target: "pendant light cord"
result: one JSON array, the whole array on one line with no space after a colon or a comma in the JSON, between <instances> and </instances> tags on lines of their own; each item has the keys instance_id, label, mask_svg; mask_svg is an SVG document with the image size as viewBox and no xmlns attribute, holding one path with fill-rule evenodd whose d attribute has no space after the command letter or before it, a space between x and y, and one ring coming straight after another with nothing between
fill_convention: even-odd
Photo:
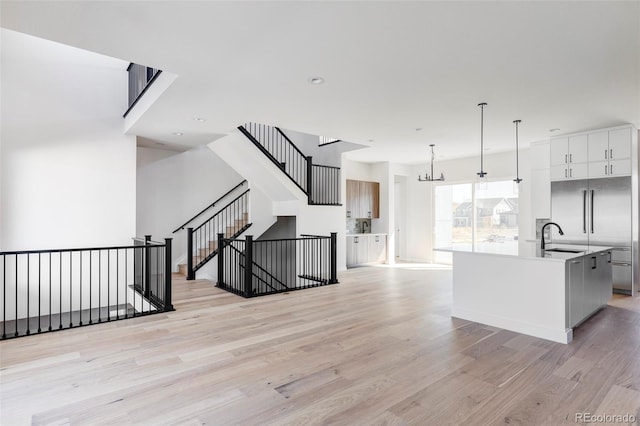
<instances>
[{"instance_id":1,"label":"pendant light cord","mask_svg":"<svg viewBox=\"0 0 640 426\"><path fill-rule=\"evenodd\" d=\"M483 113L484 111L484 107L488 104L483 102L478 104L481 108L481 161L481 172L477 173L480 178L484 178L484 176L488 173L484 172L483 161L483 150L484 152L483 143L484 121Z\"/></svg>"},{"instance_id":2,"label":"pendant light cord","mask_svg":"<svg viewBox=\"0 0 640 426\"><path fill-rule=\"evenodd\" d=\"M521 120L514 120L515 125L516 137L516 179L514 179L515 182L519 184L522 180L519 176L519 141L518 134L519 136L518 127Z\"/></svg>"}]
</instances>

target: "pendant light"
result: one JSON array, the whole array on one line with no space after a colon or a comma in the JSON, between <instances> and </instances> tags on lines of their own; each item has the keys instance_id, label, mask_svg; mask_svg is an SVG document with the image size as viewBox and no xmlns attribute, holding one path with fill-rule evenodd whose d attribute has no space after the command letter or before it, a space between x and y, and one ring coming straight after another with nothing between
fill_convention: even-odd
<instances>
[{"instance_id":1,"label":"pendant light","mask_svg":"<svg viewBox=\"0 0 640 426\"><path fill-rule=\"evenodd\" d=\"M516 180L515 178L514 181L517 185L518 184L523 181L522 180L519 176L519 158L518 127L520 122L521 124L521 120L514 120L513 122L515 125L515 130L516 152Z\"/></svg>"},{"instance_id":2,"label":"pendant light","mask_svg":"<svg viewBox=\"0 0 640 426\"><path fill-rule=\"evenodd\" d=\"M484 103L479 103L478 105L481 109L481 131L480 140L481 144L480 161L481 165L480 169L481 169L479 173L477 173L478 176L480 180L483 180L487 174L484 170L483 165L483 156L484 148L483 141L484 119L483 115L484 109L484 108L488 104L483 102Z\"/></svg>"},{"instance_id":3,"label":"pendant light","mask_svg":"<svg viewBox=\"0 0 640 426\"><path fill-rule=\"evenodd\" d=\"M434 177L433 164L435 156L434 149L435 144L430 144L431 150L431 163L430 167L431 175L430 175L426 173L425 174L424 178L419 175L418 177L418 181L423 182L444 181L445 179L443 173L441 173L440 177L436 179Z\"/></svg>"}]
</instances>

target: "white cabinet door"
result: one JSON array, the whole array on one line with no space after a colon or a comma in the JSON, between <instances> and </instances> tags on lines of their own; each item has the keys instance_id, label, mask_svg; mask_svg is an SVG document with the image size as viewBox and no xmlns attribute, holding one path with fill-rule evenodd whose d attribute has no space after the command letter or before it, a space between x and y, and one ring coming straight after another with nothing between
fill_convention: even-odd
<instances>
[{"instance_id":1,"label":"white cabinet door","mask_svg":"<svg viewBox=\"0 0 640 426\"><path fill-rule=\"evenodd\" d=\"M384 263L386 260L386 235L370 235L365 238L368 240L368 256L367 263Z\"/></svg>"},{"instance_id":2,"label":"white cabinet door","mask_svg":"<svg viewBox=\"0 0 640 426\"><path fill-rule=\"evenodd\" d=\"M580 179L587 178L588 176L588 163L580 163L576 164L569 164L569 178L572 179Z\"/></svg>"},{"instance_id":3,"label":"white cabinet door","mask_svg":"<svg viewBox=\"0 0 640 426\"><path fill-rule=\"evenodd\" d=\"M568 152L569 156L568 161L570 164L581 163L585 163L589 161L588 154L588 140L587 135L579 135L577 136L572 136L568 138Z\"/></svg>"},{"instance_id":4,"label":"white cabinet door","mask_svg":"<svg viewBox=\"0 0 640 426\"><path fill-rule=\"evenodd\" d=\"M609 161L600 161L598 162L590 162L588 168L588 176L591 178L600 178L609 176Z\"/></svg>"},{"instance_id":5,"label":"white cabinet door","mask_svg":"<svg viewBox=\"0 0 640 426\"><path fill-rule=\"evenodd\" d=\"M347 239L347 248L346 246L347 255L346 266L348 267L353 266L357 264L357 246L355 242L356 237L348 236Z\"/></svg>"},{"instance_id":6,"label":"white cabinet door","mask_svg":"<svg viewBox=\"0 0 640 426\"><path fill-rule=\"evenodd\" d=\"M631 160L629 157L628 159L612 160L609 163L609 176L622 176L631 175Z\"/></svg>"},{"instance_id":7,"label":"white cabinet door","mask_svg":"<svg viewBox=\"0 0 640 426\"><path fill-rule=\"evenodd\" d=\"M550 172L550 180L553 181L564 180L568 179L568 169L567 165L562 164L564 165L556 165L551 167Z\"/></svg>"},{"instance_id":8,"label":"white cabinet door","mask_svg":"<svg viewBox=\"0 0 640 426\"><path fill-rule=\"evenodd\" d=\"M368 263L369 259L369 252L368 237L356 237L357 264L364 264Z\"/></svg>"},{"instance_id":9,"label":"white cabinet door","mask_svg":"<svg viewBox=\"0 0 640 426\"><path fill-rule=\"evenodd\" d=\"M602 132L590 133L588 136L588 153L590 162L596 162L605 161L609 159L609 132L607 131Z\"/></svg>"},{"instance_id":10,"label":"white cabinet door","mask_svg":"<svg viewBox=\"0 0 640 426\"><path fill-rule=\"evenodd\" d=\"M564 165L568 163L568 138L556 138L550 140L550 163L552 167L558 165Z\"/></svg>"},{"instance_id":11,"label":"white cabinet door","mask_svg":"<svg viewBox=\"0 0 640 426\"><path fill-rule=\"evenodd\" d=\"M614 130L609 132L609 159L611 160L626 159L631 157L631 128L624 129Z\"/></svg>"}]
</instances>

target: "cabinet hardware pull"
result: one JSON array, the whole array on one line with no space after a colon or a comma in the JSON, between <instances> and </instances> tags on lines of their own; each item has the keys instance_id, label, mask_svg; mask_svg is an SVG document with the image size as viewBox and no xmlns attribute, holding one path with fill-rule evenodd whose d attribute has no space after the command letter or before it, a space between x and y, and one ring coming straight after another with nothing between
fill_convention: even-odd
<instances>
[{"instance_id":1,"label":"cabinet hardware pull","mask_svg":"<svg viewBox=\"0 0 640 426\"><path fill-rule=\"evenodd\" d=\"M609 156L611 160L613 157L613 151L611 147L610 151L610 155Z\"/></svg>"},{"instance_id":2,"label":"cabinet hardware pull","mask_svg":"<svg viewBox=\"0 0 640 426\"><path fill-rule=\"evenodd\" d=\"M570 167L569 172L569 177L572 177L572 170Z\"/></svg>"},{"instance_id":3,"label":"cabinet hardware pull","mask_svg":"<svg viewBox=\"0 0 640 426\"><path fill-rule=\"evenodd\" d=\"M565 154L565 164L567 164L568 163L567 158L567 154Z\"/></svg>"},{"instance_id":4,"label":"cabinet hardware pull","mask_svg":"<svg viewBox=\"0 0 640 426\"><path fill-rule=\"evenodd\" d=\"M572 154L569 154L569 163L572 163Z\"/></svg>"},{"instance_id":5,"label":"cabinet hardware pull","mask_svg":"<svg viewBox=\"0 0 640 426\"><path fill-rule=\"evenodd\" d=\"M610 250L608 253L609 256L608 263L612 263L612 253Z\"/></svg>"},{"instance_id":6,"label":"cabinet hardware pull","mask_svg":"<svg viewBox=\"0 0 640 426\"><path fill-rule=\"evenodd\" d=\"M593 260L593 264L591 268L592 269L597 269L597 259L594 255L591 259Z\"/></svg>"},{"instance_id":7,"label":"cabinet hardware pull","mask_svg":"<svg viewBox=\"0 0 640 426\"><path fill-rule=\"evenodd\" d=\"M605 159L608 159L608 153L607 149L604 150L605 154Z\"/></svg>"},{"instance_id":8,"label":"cabinet hardware pull","mask_svg":"<svg viewBox=\"0 0 640 426\"><path fill-rule=\"evenodd\" d=\"M611 163L609 173L611 176L613 173L613 166Z\"/></svg>"},{"instance_id":9,"label":"cabinet hardware pull","mask_svg":"<svg viewBox=\"0 0 640 426\"><path fill-rule=\"evenodd\" d=\"M565 178L569 177L567 175L567 169L565 169Z\"/></svg>"},{"instance_id":10,"label":"cabinet hardware pull","mask_svg":"<svg viewBox=\"0 0 640 426\"><path fill-rule=\"evenodd\" d=\"M605 163L605 175L609 174L608 173L607 165Z\"/></svg>"}]
</instances>

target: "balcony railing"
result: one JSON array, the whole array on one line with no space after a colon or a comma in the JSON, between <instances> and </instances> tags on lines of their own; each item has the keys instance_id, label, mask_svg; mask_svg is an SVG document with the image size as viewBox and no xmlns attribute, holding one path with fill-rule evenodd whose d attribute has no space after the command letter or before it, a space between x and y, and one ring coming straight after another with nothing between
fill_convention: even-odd
<instances>
[{"instance_id":1,"label":"balcony railing","mask_svg":"<svg viewBox=\"0 0 640 426\"><path fill-rule=\"evenodd\" d=\"M123 116L126 117L133 107L143 95L160 74L163 71L157 69L137 64L131 63L127 69L128 75L128 107Z\"/></svg>"},{"instance_id":2,"label":"balcony railing","mask_svg":"<svg viewBox=\"0 0 640 426\"><path fill-rule=\"evenodd\" d=\"M134 239L134 245L127 246L0 252L0 274L2 278L1 329L3 339L106 322L173 310L171 287L171 239L166 239L164 243L154 242L149 235L143 239Z\"/></svg>"}]
</instances>

